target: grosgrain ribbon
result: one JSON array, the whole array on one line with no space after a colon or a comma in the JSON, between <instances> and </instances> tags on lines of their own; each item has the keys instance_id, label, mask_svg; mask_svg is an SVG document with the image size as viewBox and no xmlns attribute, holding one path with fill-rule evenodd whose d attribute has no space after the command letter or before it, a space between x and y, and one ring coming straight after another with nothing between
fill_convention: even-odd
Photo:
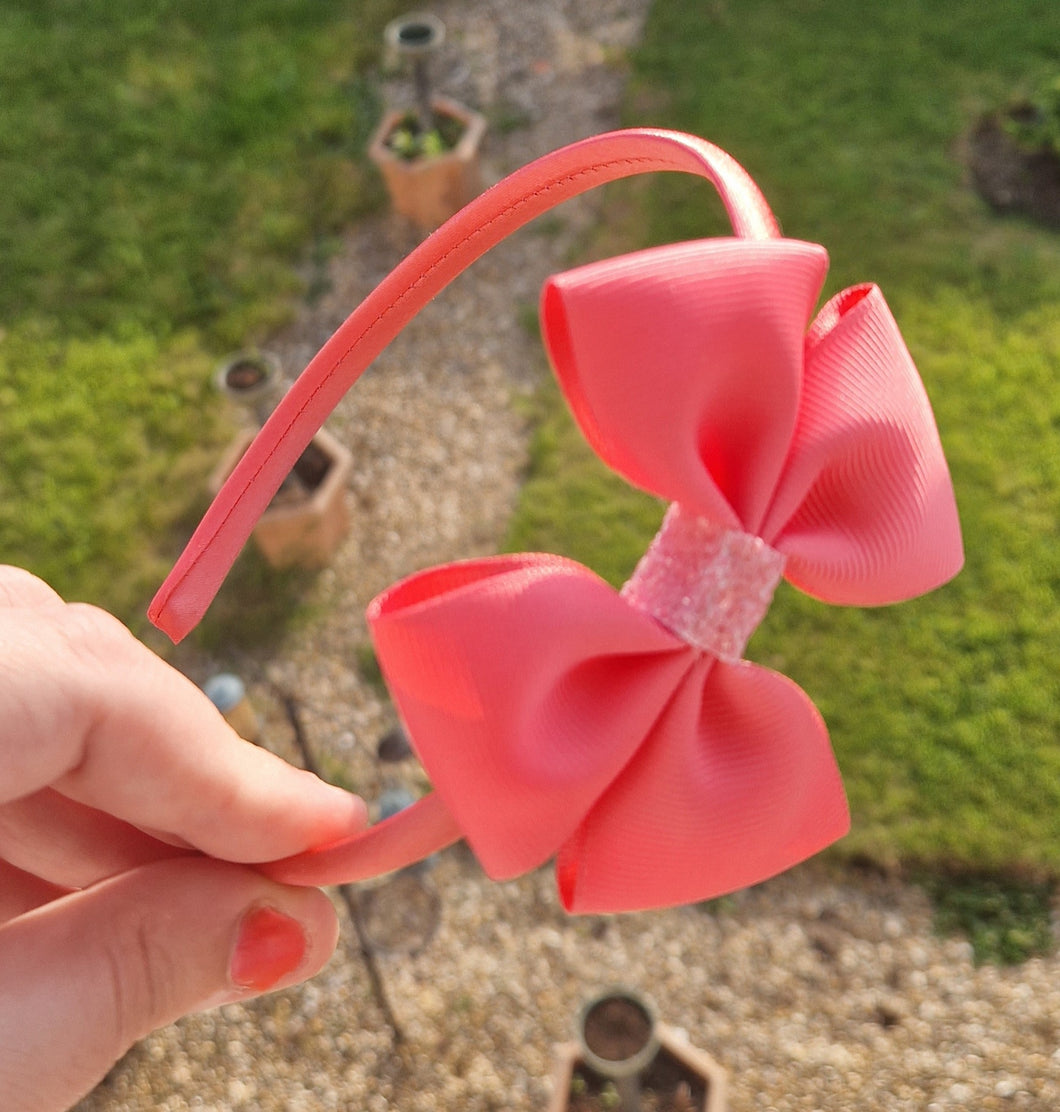
<instances>
[{"instance_id":1,"label":"grosgrain ribbon","mask_svg":"<svg viewBox=\"0 0 1060 1112\"><path fill-rule=\"evenodd\" d=\"M769 211L743 171L709 144L671 133L630 132L578 144L527 168L464 210L424 245L425 252L381 303L374 295L347 322L338 363L314 360L237 469L156 600L155 621L178 635L208 600L285 459L314 430L319 398L358 373L371 332L415 289L417 300L437 284L439 261L478 256L477 236L492 236L545 194L571 192L599 173L663 162L659 145L681 152L666 168L692 168L715 181L742 237L681 244L598 263L549 279L542 298L542 319L548 351L573 413L596 453L631 482L674 504L656 542L621 595L575 562L535 553L455 563L411 576L374 599L367 614L383 673L436 792L358 837L263 867L279 880L316 884L354 880L407 863L464 836L492 877L512 877L555 857L561 898L574 911L628 910L697 900L757 882L809 856L845 832L850 819L827 732L809 698L789 679L740 658L745 641L764 612L779 572L795 586L829 602L873 606L915 596L951 578L963 562L956 506L930 405L893 318L875 286L856 287L833 298L807 329L828 265L823 247L778 238Z\"/></svg>"}]
</instances>

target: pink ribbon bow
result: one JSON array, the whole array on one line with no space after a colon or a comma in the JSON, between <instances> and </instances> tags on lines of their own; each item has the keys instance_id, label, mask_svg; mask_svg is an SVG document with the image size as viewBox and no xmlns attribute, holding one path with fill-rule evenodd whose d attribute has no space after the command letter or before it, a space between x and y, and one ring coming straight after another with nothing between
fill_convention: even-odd
<instances>
[{"instance_id":1,"label":"pink ribbon bow","mask_svg":"<svg viewBox=\"0 0 1060 1112\"><path fill-rule=\"evenodd\" d=\"M367 612L382 671L436 792L362 836L265 867L276 878L310 884L349 880L405 863L465 836L491 878L511 878L554 857L563 906L575 912L630 910L702 900L763 880L811 855L847 832L849 813L825 726L807 695L789 679L741 658L780 578L827 602L860 605L893 603L935 588L958 572L963 558L955 501L929 401L879 289L860 286L833 297L806 331L828 267L824 248L767 234L676 245L597 263L550 279L543 292L542 321L551 359L577 422L600 457L634 484L672 503L660 533L621 593L569 559L534 553L463 562L416 574L377 597Z\"/></svg>"}]
</instances>

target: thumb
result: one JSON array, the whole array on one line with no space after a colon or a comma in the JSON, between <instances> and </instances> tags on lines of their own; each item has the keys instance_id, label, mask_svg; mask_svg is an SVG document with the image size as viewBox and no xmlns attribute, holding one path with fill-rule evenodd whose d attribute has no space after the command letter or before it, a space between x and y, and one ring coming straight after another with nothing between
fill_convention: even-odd
<instances>
[{"instance_id":1,"label":"thumb","mask_svg":"<svg viewBox=\"0 0 1060 1112\"><path fill-rule=\"evenodd\" d=\"M136 1040L185 1014L294 984L316 973L332 955L338 936L338 924L332 902L317 888L294 889L270 882L249 868L206 858L181 858L144 866L47 904L0 926L0 1086L5 1112L60 1112L89 1091Z\"/></svg>"}]
</instances>

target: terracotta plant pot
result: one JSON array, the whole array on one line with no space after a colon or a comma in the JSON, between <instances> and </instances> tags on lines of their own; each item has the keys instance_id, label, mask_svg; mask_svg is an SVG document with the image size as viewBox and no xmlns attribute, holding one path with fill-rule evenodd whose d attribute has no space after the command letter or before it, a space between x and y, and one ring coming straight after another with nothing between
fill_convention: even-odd
<instances>
[{"instance_id":1,"label":"terracotta plant pot","mask_svg":"<svg viewBox=\"0 0 1060 1112\"><path fill-rule=\"evenodd\" d=\"M436 96L431 103L435 114L455 119L463 125L463 131L455 147L437 156L408 160L401 157L388 146L390 136L407 115L395 109L387 113L374 133L367 154L383 175L394 211L406 217L424 230L433 230L458 211L482 191L479 149L486 130L485 117L455 101Z\"/></svg>"},{"instance_id":2,"label":"terracotta plant pot","mask_svg":"<svg viewBox=\"0 0 1060 1112\"><path fill-rule=\"evenodd\" d=\"M351 453L325 430L320 430L254 528L253 539L267 562L275 568L299 567L318 568L326 566L349 529L347 485L353 462ZM210 492L215 496L255 436L251 429L241 433L232 441L210 479Z\"/></svg>"},{"instance_id":3,"label":"terracotta plant pot","mask_svg":"<svg viewBox=\"0 0 1060 1112\"><path fill-rule=\"evenodd\" d=\"M625 1112L638 1112L643 1107L659 1108L663 1112L726 1112L726 1073L708 1053L687 1044L678 1031L657 1021L651 1004L630 989L609 989L590 1000L578 1015L578 1041L559 1047L553 1097L547 1112L594 1112L598 1109L617 1108Z\"/></svg>"}]
</instances>

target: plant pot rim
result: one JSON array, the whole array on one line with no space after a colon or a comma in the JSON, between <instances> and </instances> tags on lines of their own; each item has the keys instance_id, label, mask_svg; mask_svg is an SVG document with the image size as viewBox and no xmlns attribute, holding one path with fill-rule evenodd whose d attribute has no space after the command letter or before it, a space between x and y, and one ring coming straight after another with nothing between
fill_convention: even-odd
<instances>
[{"instance_id":1,"label":"plant pot rim","mask_svg":"<svg viewBox=\"0 0 1060 1112\"><path fill-rule=\"evenodd\" d=\"M691 1044L685 1031L658 1021L655 1026L661 1050L707 1082L705 1112L726 1112L728 1105L728 1076L724 1067L705 1051ZM554 1091L547 1112L567 1112L569 1105L569 1088L572 1075L579 1065L591 1068L583 1059L579 1042L571 1041L555 1047Z\"/></svg>"},{"instance_id":2,"label":"plant pot rim","mask_svg":"<svg viewBox=\"0 0 1060 1112\"><path fill-rule=\"evenodd\" d=\"M577 1031L580 1055L587 1065L596 1073L613 1078L626 1077L638 1074L648 1066L659 1050L657 1010L653 1002L646 994L627 986L618 984L606 987L596 992L586 1000L579 1011L577 1019ZM643 1046L626 1059L609 1059L601 1057L588 1043L586 1036L586 1025L590 1015L600 1006L611 1000L622 1000L630 1003L642 1013L648 1024L648 1032Z\"/></svg>"},{"instance_id":3,"label":"plant pot rim","mask_svg":"<svg viewBox=\"0 0 1060 1112\"><path fill-rule=\"evenodd\" d=\"M384 29L384 41L390 47L407 56L421 57L438 49L445 42L446 30L444 22L435 14L423 11L414 11L391 20ZM417 23L427 26L431 33L430 41L423 45L411 43L406 39L402 39L401 34L406 28Z\"/></svg>"},{"instance_id":4,"label":"plant pot rim","mask_svg":"<svg viewBox=\"0 0 1060 1112\"><path fill-rule=\"evenodd\" d=\"M275 353L257 349L247 349L230 353L218 364L215 375L215 385L220 392L230 399L240 403L252 402L267 395L277 387L282 367L280 359ZM228 375L231 370L242 363L261 368L264 373L262 380L248 388L233 387L228 381Z\"/></svg>"},{"instance_id":5,"label":"plant pot rim","mask_svg":"<svg viewBox=\"0 0 1060 1112\"><path fill-rule=\"evenodd\" d=\"M322 480L304 499L293 505L268 505L261 515L272 520L293 518L312 510L322 511L333 496L336 487L344 485L353 462L352 453L325 429L319 429L310 443L321 449L329 458L330 464ZM237 434L233 439L210 479L209 486L211 494L215 497L231 472L244 454L256 435L256 430L247 429Z\"/></svg>"},{"instance_id":6,"label":"plant pot rim","mask_svg":"<svg viewBox=\"0 0 1060 1112\"><path fill-rule=\"evenodd\" d=\"M402 158L389 148L387 141L393 130L408 113L396 108L387 110L372 136L368 150L369 158L378 165L388 163L399 165L410 174L448 160L466 161L475 156L485 134L486 120L482 114L454 100L441 96L431 98L431 106L437 113L457 120L464 124L464 130L457 144L450 150L427 158L421 157L410 160Z\"/></svg>"}]
</instances>

